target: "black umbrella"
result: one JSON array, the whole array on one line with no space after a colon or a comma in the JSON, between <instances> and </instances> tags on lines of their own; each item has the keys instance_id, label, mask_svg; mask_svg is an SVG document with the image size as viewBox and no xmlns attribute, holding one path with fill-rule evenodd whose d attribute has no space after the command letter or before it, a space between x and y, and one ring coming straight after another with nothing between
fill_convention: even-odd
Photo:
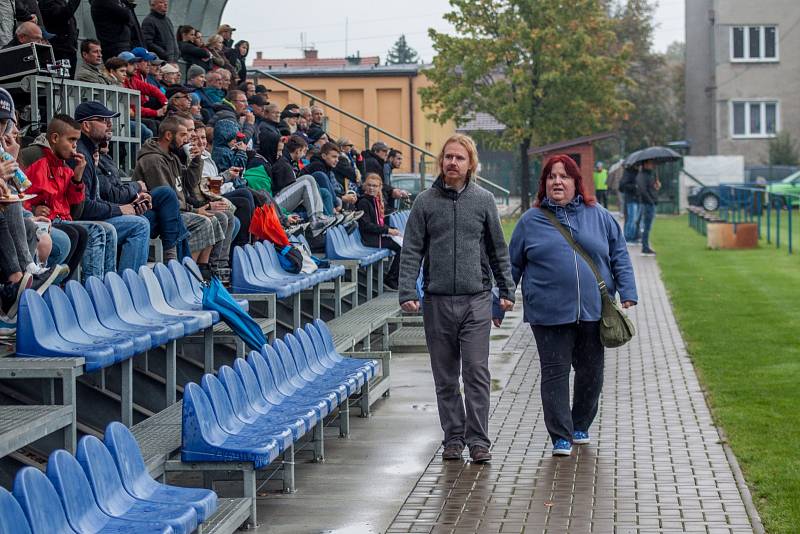
<instances>
[{"instance_id":1,"label":"black umbrella","mask_svg":"<svg viewBox=\"0 0 800 534\"><path fill-rule=\"evenodd\" d=\"M624 165L626 166L630 166L649 160L655 161L657 163L661 163L679 160L682 156L674 150L664 147L654 146L631 153L625 160Z\"/></svg>"}]
</instances>

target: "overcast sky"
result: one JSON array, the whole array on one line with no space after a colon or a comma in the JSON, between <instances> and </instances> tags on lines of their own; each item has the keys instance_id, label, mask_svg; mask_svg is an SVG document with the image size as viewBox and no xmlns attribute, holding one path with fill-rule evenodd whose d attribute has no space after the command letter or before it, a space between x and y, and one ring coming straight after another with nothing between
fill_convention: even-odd
<instances>
[{"instance_id":1,"label":"overcast sky","mask_svg":"<svg viewBox=\"0 0 800 534\"><path fill-rule=\"evenodd\" d=\"M401 34L405 34L410 45L417 50L425 61L430 61L434 52L427 34L428 27L444 32L451 29L441 16L451 9L448 0L407 0L400 4L383 0L344 0L338 1L306 0L295 1L229 0L222 21L238 28L233 38L249 40L252 51L263 51L265 57L288 58L301 56L301 33L305 34L305 44L317 46L321 57L341 57L359 52L362 56L379 55L383 63L389 49ZM660 0L655 19L657 26L653 48L663 52L671 42L684 40L684 0Z\"/></svg>"}]
</instances>

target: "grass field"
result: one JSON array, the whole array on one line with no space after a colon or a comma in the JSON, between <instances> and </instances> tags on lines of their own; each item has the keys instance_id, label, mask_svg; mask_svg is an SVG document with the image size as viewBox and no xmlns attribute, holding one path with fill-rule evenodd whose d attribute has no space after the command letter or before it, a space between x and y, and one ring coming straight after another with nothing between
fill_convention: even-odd
<instances>
[{"instance_id":1,"label":"grass field","mask_svg":"<svg viewBox=\"0 0 800 534\"><path fill-rule=\"evenodd\" d=\"M653 234L653 245L658 252L658 262L690 354L707 393L716 420L725 430L750 486L767 531L771 534L797 532L800 521L800 369L800 254L790 255L762 242L761 249L742 251L710 251L705 248L705 239L689 229L686 217L657 218Z\"/></svg>"}]
</instances>

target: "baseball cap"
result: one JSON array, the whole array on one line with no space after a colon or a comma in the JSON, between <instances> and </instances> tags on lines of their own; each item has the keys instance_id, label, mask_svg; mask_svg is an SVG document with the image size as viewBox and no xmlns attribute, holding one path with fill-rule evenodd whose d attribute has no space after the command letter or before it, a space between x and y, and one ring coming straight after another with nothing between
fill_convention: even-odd
<instances>
[{"instance_id":1,"label":"baseball cap","mask_svg":"<svg viewBox=\"0 0 800 534\"><path fill-rule=\"evenodd\" d=\"M217 32L218 33L225 31L236 31L236 28L233 27L227 24L222 24L219 28Z\"/></svg>"},{"instance_id":2,"label":"baseball cap","mask_svg":"<svg viewBox=\"0 0 800 534\"><path fill-rule=\"evenodd\" d=\"M177 67L171 64L163 64L165 65L161 66L160 71L163 74L170 74L179 73L180 71Z\"/></svg>"},{"instance_id":3,"label":"baseball cap","mask_svg":"<svg viewBox=\"0 0 800 534\"><path fill-rule=\"evenodd\" d=\"M129 51L124 51L120 53L119 53L117 57L129 63L137 58L136 57L135 55Z\"/></svg>"},{"instance_id":4,"label":"baseball cap","mask_svg":"<svg viewBox=\"0 0 800 534\"><path fill-rule=\"evenodd\" d=\"M151 65L160 66L165 64L167 62L159 58L155 58L157 59L151 60L149 62Z\"/></svg>"},{"instance_id":5,"label":"baseball cap","mask_svg":"<svg viewBox=\"0 0 800 534\"><path fill-rule=\"evenodd\" d=\"M131 50L131 52L138 60L153 61L159 59L157 55L148 51L148 50L142 47L136 47Z\"/></svg>"},{"instance_id":6,"label":"baseball cap","mask_svg":"<svg viewBox=\"0 0 800 534\"><path fill-rule=\"evenodd\" d=\"M96 101L87 101L78 105L75 111L75 120L79 122L100 118L104 119L109 118L116 118L120 116L120 112L113 112L101 103Z\"/></svg>"},{"instance_id":7,"label":"baseball cap","mask_svg":"<svg viewBox=\"0 0 800 534\"><path fill-rule=\"evenodd\" d=\"M180 85L173 85L166 88L165 91L167 98L170 98L175 95L179 93L183 93L188 95L195 91L196 88L188 86Z\"/></svg>"},{"instance_id":8,"label":"baseball cap","mask_svg":"<svg viewBox=\"0 0 800 534\"><path fill-rule=\"evenodd\" d=\"M15 105L9 92L5 88L0 88L0 120L11 120L16 122L15 109Z\"/></svg>"},{"instance_id":9,"label":"baseball cap","mask_svg":"<svg viewBox=\"0 0 800 534\"><path fill-rule=\"evenodd\" d=\"M265 106L269 104L268 100L264 96L257 94L248 98L248 104L252 105Z\"/></svg>"}]
</instances>

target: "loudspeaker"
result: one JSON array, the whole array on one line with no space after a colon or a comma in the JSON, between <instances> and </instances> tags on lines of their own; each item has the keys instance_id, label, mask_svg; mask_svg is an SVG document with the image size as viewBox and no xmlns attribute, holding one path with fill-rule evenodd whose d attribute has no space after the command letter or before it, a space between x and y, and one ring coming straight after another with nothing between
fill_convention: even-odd
<instances>
[{"instance_id":1,"label":"loudspeaker","mask_svg":"<svg viewBox=\"0 0 800 534\"><path fill-rule=\"evenodd\" d=\"M25 76L34 74L49 75L48 65L55 65L55 59L51 46L37 43L28 43L0 50L0 81L6 82L19 80Z\"/></svg>"}]
</instances>

